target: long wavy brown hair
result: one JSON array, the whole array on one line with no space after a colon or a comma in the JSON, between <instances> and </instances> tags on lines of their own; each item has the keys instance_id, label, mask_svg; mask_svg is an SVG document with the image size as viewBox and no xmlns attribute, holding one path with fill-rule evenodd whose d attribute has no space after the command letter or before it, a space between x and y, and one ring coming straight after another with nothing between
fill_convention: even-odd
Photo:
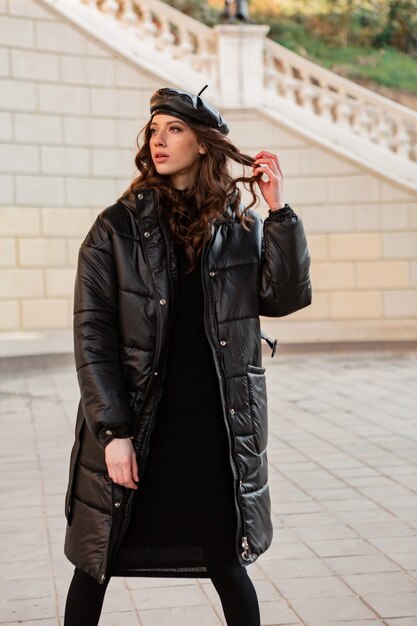
<instances>
[{"instance_id":1,"label":"long wavy brown hair","mask_svg":"<svg viewBox=\"0 0 417 626\"><path fill-rule=\"evenodd\" d=\"M244 166L252 166L254 158L241 152L228 138L215 129L207 126L186 122L197 136L198 142L205 148L205 154L199 155L194 183L185 190L174 189L168 176L158 174L151 157L150 145L151 135L151 118L138 135L136 141L138 149L135 159L135 163L140 173L129 186L131 193L138 189L153 188L158 202L158 208L164 215L174 240L182 245L190 262L189 272L196 267L198 258L205 244L211 237L211 223L218 219L237 219L243 228L248 230L248 224L254 219L246 213L257 202L258 198L254 190L254 184L259 176L245 176ZM242 183L252 196L251 202L245 207L241 207L241 192L237 183ZM243 172L241 176L234 178L229 169L231 160L243 165ZM231 210L230 216L225 214L228 205ZM141 147L139 141L143 134L144 140Z\"/></svg>"}]
</instances>

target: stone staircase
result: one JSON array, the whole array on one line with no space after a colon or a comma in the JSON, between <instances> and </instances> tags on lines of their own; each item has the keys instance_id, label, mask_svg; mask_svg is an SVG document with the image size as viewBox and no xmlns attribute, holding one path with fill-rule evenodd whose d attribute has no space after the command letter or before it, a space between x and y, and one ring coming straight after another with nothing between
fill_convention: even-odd
<instances>
[{"instance_id":1,"label":"stone staircase","mask_svg":"<svg viewBox=\"0 0 417 626\"><path fill-rule=\"evenodd\" d=\"M265 115L286 125L292 130L401 186L407 191L417 191L417 112L405 107L339 76L266 38L268 27L260 25L220 25L210 28L185 15L159 0L40 0L115 50L159 78L165 83L197 92L207 82L210 86L209 99L224 110L256 108Z\"/></svg>"}]
</instances>

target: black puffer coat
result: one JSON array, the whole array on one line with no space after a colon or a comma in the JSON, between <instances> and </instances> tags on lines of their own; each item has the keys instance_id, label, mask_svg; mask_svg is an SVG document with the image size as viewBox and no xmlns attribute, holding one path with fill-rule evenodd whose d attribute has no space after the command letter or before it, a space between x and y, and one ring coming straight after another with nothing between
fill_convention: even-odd
<instances>
[{"instance_id":1,"label":"black puffer coat","mask_svg":"<svg viewBox=\"0 0 417 626\"><path fill-rule=\"evenodd\" d=\"M138 457L139 477L144 474L156 409L162 393L169 334L170 315L175 301L177 269L172 240L165 221L158 212L152 190L142 190L134 195L127 193L97 217L80 248L74 295L74 343L77 374L81 392L65 507L67 526L64 552L71 562L101 582L107 578L128 522L134 491L113 483L106 472L104 445L115 436L131 436ZM259 315L276 317L287 315L311 303L310 260L303 224L288 206L262 220L256 212L248 233L230 211L212 225L212 237L203 251L202 278L205 297L205 324L217 371L230 447L230 459L235 481L235 502L237 514L236 549L242 564L251 563L270 546L272 529L267 467L267 401L265 376L261 361L261 336Z\"/></svg>"}]
</instances>

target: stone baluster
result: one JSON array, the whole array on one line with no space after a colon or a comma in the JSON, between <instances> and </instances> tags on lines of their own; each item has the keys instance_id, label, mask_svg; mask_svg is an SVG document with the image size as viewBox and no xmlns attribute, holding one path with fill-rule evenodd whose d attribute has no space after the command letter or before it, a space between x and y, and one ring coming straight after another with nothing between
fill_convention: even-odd
<instances>
[{"instance_id":1,"label":"stone baluster","mask_svg":"<svg viewBox=\"0 0 417 626\"><path fill-rule=\"evenodd\" d=\"M314 86L311 84L309 75L303 71L299 71L298 87L297 91L298 97L298 102L302 107L311 112L315 113L314 101L314 97L315 93Z\"/></svg>"},{"instance_id":2,"label":"stone baluster","mask_svg":"<svg viewBox=\"0 0 417 626\"><path fill-rule=\"evenodd\" d=\"M346 94L344 90L340 90L336 96L336 103L334 109L334 121L339 125L345 127L351 127L350 119L352 111L351 107L348 102Z\"/></svg>"},{"instance_id":3,"label":"stone baluster","mask_svg":"<svg viewBox=\"0 0 417 626\"><path fill-rule=\"evenodd\" d=\"M292 67L285 62L282 62L282 70L279 74L279 81L278 88L279 94L297 104L297 96L296 92L297 86L297 82L293 76Z\"/></svg>"},{"instance_id":4,"label":"stone baluster","mask_svg":"<svg viewBox=\"0 0 417 626\"><path fill-rule=\"evenodd\" d=\"M412 137L412 139L410 139L410 150L409 157L412 161L417 162L417 130L415 127L410 133L410 137Z\"/></svg>"},{"instance_id":5,"label":"stone baluster","mask_svg":"<svg viewBox=\"0 0 417 626\"><path fill-rule=\"evenodd\" d=\"M148 5L141 2L139 6L141 17L139 23L138 36L142 39L146 40L153 39L155 35L157 29L155 24L153 20L152 13Z\"/></svg>"},{"instance_id":6,"label":"stone baluster","mask_svg":"<svg viewBox=\"0 0 417 626\"><path fill-rule=\"evenodd\" d=\"M121 7L119 17L120 21L128 27L132 28L139 22L139 18L137 14L134 10L134 5L133 0L120 0Z\"/></svg>"},{"instance_id":7,"label":"stone baluster","mask_svg":"<svg viewBox=\"0 0 417 626\"><path fill-rule=\"evenodd\" d=\"M335 103L335 99L331 92L328 88L327 84L320 82L316 92L316 110L318 114L324 119L333 122L333 108Z\"/></svg>"},{"instance_id":8,"label":"stone baluster","mask_svg":"<svg viewBox=\"0 0 417 626\"><path fill-rule=\"evenodd\" d=\"M377 112L374 108L369 110L370 120L370 125L368 137L372 142L377 143L378 143L378 126L379 122L377 114Z\"/></svg>"},{"instance_id":9,"label":"stone baluster","mask_svg":"<svg viewBox=\"0 0 417 626\"><path fill-rule=\"evenodd\" d=\"M399 155L403 156L407 158L412 158L412 153L411 138L409 130L405 121L398 117L397 117L394 124L395 128L393 135L393 150Z\"/></svg>"},{"instance_id":10,"label":"stone baluster","mask_svg":"<svg viewBox=\"0 0 417 626\"><path fill-rule=\"evenodd\" d=\"M386 113L383 109L379 109L377 113L377 118L378 122L376 132L377 130L377 140L378 144L387 148L391 150L393 149L393 141L395 125L395 121L388 115Z\"/></svg>"},{"instance_id":11,"label":"stone baluster","mask_svg":"<svg viewBox=\"0 0 417 626\"><path fill-rule=\"evenodd\" d=\"M177 28L178 43L175 47L174 54L175 58L185 60L189 59L194 53L194 45L190 34L187 28L178 23Z\"/></svg>"},{"instance_id":12,"label":"stone baluster","mask_svg":"<svg viewBox=\"0 0 417 626\"><path fill-rule=\"evenodd\" d=\"M396 142L396 118L389 113L386 112L384 116L385 121L384 126L382 130L384 145L386 145L390 150L395 151L394 146ZM409 150L409 140L407 132L405 137L407 145L407 154ZM402 127L403 125L402 121L401 123Z\"/></svg>"},{"instance_id":13,"label":"stone baluster","mask_svg":"<svg viewBox=\"0 0 417 626\"><path fill-rule=\"evenodd\" d=\"M97 6L102 12L112 16L116 16L119 11L120 7L119 2L116 0L97 0Z\"/></svg>"},{"instance_id":14,"label":"stone baluster","mask_svg":"<svg viewBox=\"0 0 417 626\"><path fill-rule=\"evenodd\" d=\"M155 43L155 48L163 52L169 53L174 43L174 36L171 31L171 26L169 20L163 15L159 14L157 17L159 23L158 34Z\"/></svg>"},{"instance_id":15,"label":"stone baluster","mask_svg":"<svg viewBox=\"0 0 417 626\"><path fill-rule=\"evenodd\" d=\"M361 136L368 136L370 131L371 118L368 113L366 104L361 100L357 100L353 107L353 114L351 126L352 131Z\"/></svg>"},{"instance_id":16,"label":"stone baluster","mask_svg":"<svg viewBox=\"0 0 417 626\"><path fill-rule=\"evenodd\" d=\"M217 70L216 66L217 58L217 53L215 44L211 38L205 37L200 37L198 40L198 45L196 53L194 56L194 61L193 65L195 70L205 73L210 80L217 80Z\"/></svg>"},{"instance_id":17,"label":"stone baluster","mask_svg":"<svg viewBox=\"0 0 417 626\"><path fill-rule=\"evenodd\" d=\"M278 85L279 79L279 74L275 66L275 58L270 52L266 50L264 54L264 79L265 87L274 91L277 92Z\"/></svg>"}]
</instances>

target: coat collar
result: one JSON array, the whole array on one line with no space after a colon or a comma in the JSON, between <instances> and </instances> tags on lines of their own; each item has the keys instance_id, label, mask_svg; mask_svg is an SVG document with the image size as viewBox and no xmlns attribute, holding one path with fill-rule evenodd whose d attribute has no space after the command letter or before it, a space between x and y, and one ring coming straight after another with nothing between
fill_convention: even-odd
<instances>
[{"instance_id":1,"label":"coat collar","mask_svg":"<svg viewBox=\"0 0 417 626\"><path fill-rule=\"evenodd\" d=\"M136 190L133 192L128 188L118 199L117 201L133 212L140 208L140 215L146 217L151 214L152 214L155 208L154 197L153 191L150 189Z\"/></svg>"},{"instance_id":2,"label":"coat collar","mask_svg":"<svg viewBox=\"0 0 417 626\"><path fill-rule=\"evenodd\" d=\"M156 213L155 197L152 189L145 188L136 190L133 192L128 188L118 199L117 201L133 212L138 212L140 218L150 218L155 217L154 213ZM229 204L224 213L223 219L219 219L215 220L214 224L220 224L226 221L230 221L227 219L234 216L234 215Z\"/></svg>"}]
</instances>

